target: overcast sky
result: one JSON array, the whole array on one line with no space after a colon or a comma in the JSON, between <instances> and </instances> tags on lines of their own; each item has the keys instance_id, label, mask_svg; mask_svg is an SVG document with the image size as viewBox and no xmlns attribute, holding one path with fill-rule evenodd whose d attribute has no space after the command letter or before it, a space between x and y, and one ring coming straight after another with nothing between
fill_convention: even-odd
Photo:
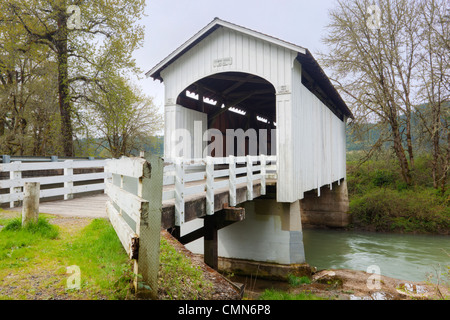
<instances>
[{"instance_id":1,"label":"overcast sky","mask_svg":"<svg viewBox=\"0 0 450 320\"><path fill-rule=\"evenodd\" d=\"M146 15L141 22L146 26L144 47L134 54L138 65L146 72L153 67L196 33L217 17L223 20L267 34L309 49L313 55L318 51L326 51L326 47L321 42L325 27L328 23L328 10L334 7L335 0L216 0L147 0ZM143 79L138 82L141 87L148 96L154 97L154 102L162 109L164 97L164 87L161 83L143 75Z\"/></svg>"}]
</instances>

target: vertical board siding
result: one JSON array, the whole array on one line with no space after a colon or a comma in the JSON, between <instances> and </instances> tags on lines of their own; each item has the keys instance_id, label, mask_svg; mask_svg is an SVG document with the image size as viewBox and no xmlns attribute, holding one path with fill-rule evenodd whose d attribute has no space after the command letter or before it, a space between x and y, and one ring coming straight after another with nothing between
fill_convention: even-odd
<instances>
[{"instance_id":1,"label":"vertical board siding","mask_svg":"<svg viewBox=\"0 0 450 320\"><path fill-rule=\"evenodd\" d=\"M278 134L277 143L279 155L277 165L278 178L277 191L277 200L281 202L292 202L303 197L304 192L326 186L345 177L346 168L345 163L345 123L338 118L315 96L301 83L301 65L296 61L292 70L292 87L291 94L277 95L277 122ZM291 101L286 100L291 96Z\"/></svg>"},{"instance_id":2,"label":"vertical board siding","mask_svg":"<svg viewBox=\"0 0 450 320\"><path fill-rule=\"evenodd\" d=\"M175 101L179 94L191 84L203 78L217 73L228 72L243 72L256 75L266 79L273 84L277 90L281 85L286 85L290 86L291 77L285 75L290 75L292 65L297 53L289 49L280 47L263 40L254 38L244 34L225 28L219 28L161 72L164 81L166 90L165 94L166 100L171 99ZM214 59L232 58L232 64L218 67L214 67ZM287 59L290 63L285 63Z\"/></svg>"},{"instance_id":3,"label":"vertical board siding","mask_svg":"<svg viewBox=\"0 0 450 320\"><path fill-rule=\"evenodd\" d=\"M203 151L206 146L206 142L203 141L203 133L207 128L207 114L186 108L179 105L173 106L165 106L165 135L168 139L165 139L165 158L173 158L181 156L188 158L199 158L203 157ZM198 121L202 123L201 137L195 136L195 122ZM181 143L179 134L187 134L187 137ZM176 154L182 149L183 154Z\"/></svg>"},{"instance_id":4,"label":"vertical board siding","mask_svg":"<svg viewBox=\"0 0 450 320\"><path fill-rule=\"evenodd\" d=\"M165 82L166 114L166 136L170 138L170 133L179 128L185 129L193 135L194 131L194 120L203 121L206 130L206 115L182 107L174 105L179 94L196 81L214 74L226 72L241 72L255 75L264 78L274 86L276 91L277 153L278 157L277 166L278 181L277 188L277 201L282 202L292 202L303 198L304 192L322 187L345 177L345 123L338 118L313 94L302 83L301 65L296 59L298 52L224 27L219 27L160 73ZM168 138L165 143L166 157L174 157L170 153L175 143ZM214 61L218 59L229 59L233 62L227 65L215 66ZM192 154L195 149L192 139L190 149ZM286 89L281 91L282 85Z\"/></svg>"}]
</instances>

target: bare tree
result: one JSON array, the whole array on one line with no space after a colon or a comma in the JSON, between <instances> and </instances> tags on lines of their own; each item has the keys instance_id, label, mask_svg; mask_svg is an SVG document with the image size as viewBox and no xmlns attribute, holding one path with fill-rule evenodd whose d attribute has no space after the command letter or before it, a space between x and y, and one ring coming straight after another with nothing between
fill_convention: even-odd
<instances>
[{"instance_id":1,"label":"bare tree","mask_svg":"<svg viewBox=\"0 0 450 320\"><path fill-rule=\"evenodd\" d=\"M432 155L432 168L433 184L435 188L441 187L442 192L445 192L446 184L448 179L450 167L450 133L449 131L450 119L450 30L449 3L444 0L429 0L424 3L420 23L422 32L421 37L423 51L421 55L420 72L420 93L424 101L426 101L426 108L418 108L417 113L421 119L421 124L430 140L432 145L431 151Z\"/></svg>"},{"instance_id":2,"label":"bare tree","mask_svg":"<svg viewBox=\"0 0 450 320\"><path fill-rule=\"evenodd\" d=\"M328 33L322 40L331 48L329 53L320 55L323 64L333 71L332 79L349 104L358 121L366 122L371 121L388 126L389 130L387 141L391 142L401 170L401 174L407 185L412 183L411 169L414 165L414 153L411 123L412 111L419 102L417 76L420 61L421 37L420 21L423 8L423 1L395 0L379 0L375 6L370 0L338 0L336 8L329 12L331 21L328 27ZM377 146L386 141L377 141Z\"/></svg>"}]
</instances>

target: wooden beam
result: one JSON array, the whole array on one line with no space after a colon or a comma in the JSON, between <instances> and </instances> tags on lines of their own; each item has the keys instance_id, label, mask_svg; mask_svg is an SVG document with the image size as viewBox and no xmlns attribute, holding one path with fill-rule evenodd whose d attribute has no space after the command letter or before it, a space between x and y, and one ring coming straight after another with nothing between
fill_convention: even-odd
<instances>
[{"instance_id":1,"label":"wooden beam","mask_svg":"<svg viewBox=\"0 0 450 320\"><path fill-rule=\"evenodd\" d=\"M224 204L224 209L220 211L209 217L214 217L215 221L214 225L217 230L224 228L236 222L244 221L245 217L245 209L238 207L229 207L227 203ZM176 237L183 245L194 241L204 237L206 232L207 232L205 227L203 227L202 227L188 234L180 237L178 233ZM205 225L206 226L206 217L205 219Z\"/></svg>"},{"instance_id":2,"label":"wooden beam","mask_svg":"<svg viewBox=\"0 0 450 320\"><path fill-rule=\"evenodd\" d=\"M241 86L246 83L250 81L254 76L252 75L248 75L248 76L240 81L236 82L235 84L231 86L227 89L222 92L223 95L225 95L233 91Z\"/></svg>"},{"instance_id":3,"label":"wooden beam","mask_svg":"<svg viewBox=\"0 0 450 320\"><path fill-rule=\"evenodd\" d=\"M233 81L243 81L244 78L237 76L228 75L224 74L216 74L209 76L209 78L222 80ZM254 83L259 84L270 84L269 82L263 79L253 78L249 79L247 79L246 82Z\"/></svg>"},{"instance_id":4,"label":"wooden beam","mask_svg":"<svg viewBox=\"0 0 450 320\"><path fill-rule=\"evenodd\" d=\"M241 221L245 219L245 209L241 207L230 207L227 202L226 204L225 202L223 211L224 213L224 221L228 221L237 222Z\"/></svg>"},{"instance_id":5,"label":"wooden beam","mask_svg":"<svg viewBox=\"0 0 450 320\"><path fill-rule=\"evenodd\" d=\"M212 216L209 215L204 218L204 262L209 266L215 270L218 270L218 231L216 218L213 214Z\"/></svg>"},{"instance_id":6,"label":"wooden beam","mask_svg":"<svg viewBox=\"0 0 450 320\"><path fill-rule=\"evenodd\" d=\"M209 117L208 118L208 122L210 126L214 120L219 116L230 109L230 108L234 107L255 95L269 93L272 91L266 90L257 90L253 91L244 93L245 95L238 98L230 103L226 103L224 108L222 108L213 114Z\"/></svg>"}]
</instances>

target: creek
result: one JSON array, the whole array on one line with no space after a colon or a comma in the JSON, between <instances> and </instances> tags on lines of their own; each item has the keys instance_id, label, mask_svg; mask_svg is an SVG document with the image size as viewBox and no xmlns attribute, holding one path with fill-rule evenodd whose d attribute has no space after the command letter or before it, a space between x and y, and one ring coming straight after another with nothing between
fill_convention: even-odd
<instances>
[{"instance_id":1,"label":"creek","mask_svg":"<svg viewBox=\"0 0 450 320\"><path fill-rule=\"evenodd\" d=\"M427 281L429 273L433 275L432 282L436 281L436 272L444 272L450 264L450 236L442 235L430 235L398 234L352 231L309 229L304 228L303 233L303 238L306 260L309 265L315 267L319 270L326 269L345 269L360 270L372 273L378 272L382 275L398 279L413 281Z\"/></svg>"}]
</instances>

